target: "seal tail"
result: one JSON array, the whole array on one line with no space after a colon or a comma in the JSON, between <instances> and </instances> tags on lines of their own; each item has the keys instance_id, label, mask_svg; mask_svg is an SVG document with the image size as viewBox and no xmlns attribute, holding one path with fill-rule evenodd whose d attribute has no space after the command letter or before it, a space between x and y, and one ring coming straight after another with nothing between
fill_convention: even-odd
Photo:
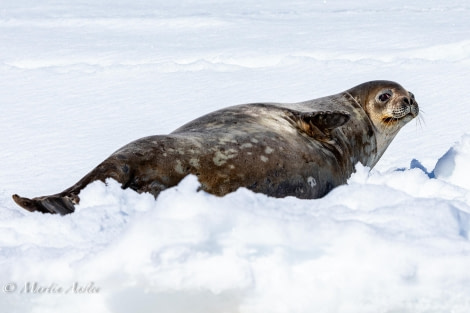
<instances>
[{"instance_id":1,"label":"seal tail","mask_svg":"<svg viewBox=\"0 0 470 313\"><path fill-rule=\"evenodd\" d=\"M12 195L13 200L21 207L31 212L39 211L38 212L64 215L72 213L75 211L75 204L79 204L80 200L78 195L82 189L92 182L99 180L103 182L108 178L112 178L121 183L123 189L128 187L132 178L131 171L129 171L128 167L117 166L115 158L109 158L103 162L77 182L75 185L59 193L53 195L36 197L31 199L20 196L16 194ZM124 167L128 171L123 171Z\"/></svg>"},{"instance_id":2,"label":"seal tail","mask_svg":"<svg viewBox=\"0 0 470 313\"><path fill-rule=\"evenodd\" d=\"M37 212L56 214L64 215L68 214L73 213L75 209L74 204L79 202L73 201L70 197L57 195L39 197L31 199L27 198L15 194L11 197L19 206L31 212L39 211Z\"/></svg>"}]
</instances>

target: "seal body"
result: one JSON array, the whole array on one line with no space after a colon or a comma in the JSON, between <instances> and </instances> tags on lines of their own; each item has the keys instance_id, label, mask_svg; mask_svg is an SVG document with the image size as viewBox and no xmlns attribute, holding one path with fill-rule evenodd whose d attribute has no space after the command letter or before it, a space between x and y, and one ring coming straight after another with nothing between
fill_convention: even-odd
<instances>
[{"instance_id":1,"label":"seal body","mask_svg":"<svg viewBox=\"0 0 470 313\"><path fill-rule=\"evenodd\" d=\"M210 113L184 125L168 135L159 135L142 138L126 145L115 152L73 186L58 194L30 199L12 195L15 202L29 211L66 214L74 211L74 204L79 203L79 192L92 181L112 178L121 183L123 188L130 188L138 192L148 192L157 197L162 190L176 185L188 174L196 175L201 183L201 189L213 194L222 196L242 187L274 197L293 196L306 199L318 198L323 196L336 186L346 183L358 162L370 167L375 165L400 128L417 115L419 110L413 95L396 83L387 81L375 81L362 84L339 94L298 103L285 104L275 103L257 103L234 106Z\"/></svg>"}]
</instances>

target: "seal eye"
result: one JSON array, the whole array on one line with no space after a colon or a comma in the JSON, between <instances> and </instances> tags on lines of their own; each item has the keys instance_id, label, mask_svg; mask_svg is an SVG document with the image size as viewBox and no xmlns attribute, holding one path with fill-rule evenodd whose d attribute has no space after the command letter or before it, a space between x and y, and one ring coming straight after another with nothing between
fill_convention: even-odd
<instances>
[{"instance_id":1,"label":"seal eye","mask_svg":"<svg viewBox=\"0 0 470 313\"><path fill-rule=\"evenodd\" d=\"M387 92L380 94L378 97L378 99L382 102L384 102L390 99L391 98L391 94L388 92Z\"/></svg>"}]
</instances>

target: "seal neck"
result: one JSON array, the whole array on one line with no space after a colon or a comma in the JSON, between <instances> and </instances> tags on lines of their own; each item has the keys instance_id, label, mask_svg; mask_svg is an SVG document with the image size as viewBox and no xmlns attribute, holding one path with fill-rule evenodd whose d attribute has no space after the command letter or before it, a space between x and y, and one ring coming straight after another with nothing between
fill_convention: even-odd
<instances>
[{"instance_id":1,"label":"seal neck","mask_svg":"<svg viewBox=\"0 0 470 313\"><path fill-rule=\"evenodd\" d=\"M344 95L350 98L350 102L353 108L353 112L356 116L356 118L361 118L361 124L360 129L357 133L355 140L357 145L361 147L360 150L360 154L358 157L358 161L362 163L365 166L372 168L377 162L381 156L377 135L378 133L380 137L380 131L377 129L367 113L356 97L352 95L349 91L345 91Z\"/></svg>"}]
</instances>

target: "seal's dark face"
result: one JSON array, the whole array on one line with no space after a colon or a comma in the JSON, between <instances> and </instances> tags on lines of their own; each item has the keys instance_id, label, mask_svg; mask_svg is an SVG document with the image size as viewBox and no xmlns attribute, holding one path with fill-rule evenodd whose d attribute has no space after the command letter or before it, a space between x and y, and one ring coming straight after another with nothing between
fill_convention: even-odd
<instances>
[{"instance_id":1,"label":"seal's dark face","mask_svg":"<svg viewBox=\"0 0 470 313\"><path fill-rule=\"evenodd\" d=\"M414 96L411 92L407 92L399 91L391 89L380 90L376 97L375 102L377 103L374 107L384 107L381 114L382 122L389 124L393 123L398 122L406 123L418 115L419 109L417 102L415 100Z\"/></svg>"},{"instance_id":2,"label":"seal's dark face","mask_svg":"<svg viewBox=\"0 0 470 313\"><path fill-rule=\"evenodd\" d=\"M377 82L370 82L368 88L366 88L367 92L363 97L363 107L376 127L385 132L392 132L397 131L403 126L414 118L419 114L419 107L412 92L407 92L404 88L397 84L392 82L379 81Z\"/></svg>"}]
</instances>

